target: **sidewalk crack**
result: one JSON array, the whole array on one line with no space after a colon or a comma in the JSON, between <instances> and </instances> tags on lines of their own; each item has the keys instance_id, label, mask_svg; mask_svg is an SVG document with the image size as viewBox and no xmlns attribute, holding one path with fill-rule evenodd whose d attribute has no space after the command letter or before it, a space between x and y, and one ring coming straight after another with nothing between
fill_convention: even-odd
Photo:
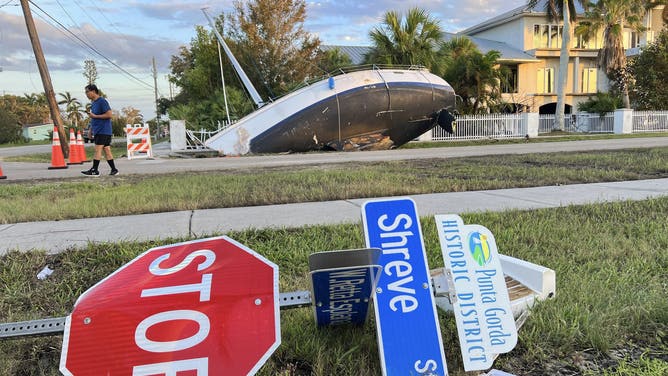
<instances>
[{"instance_id":1,"label":"sidewalk crack","mask_svg":"<svg viewBox=\"0 0 668 376\"><path fill-rule=\"evenodd\" d=\"M192 233L193 219L195 212L195 210L191 210L190 217L189 216L188 232L189 236L194 236L193 231Z\"/></svg>"}]
</instances>

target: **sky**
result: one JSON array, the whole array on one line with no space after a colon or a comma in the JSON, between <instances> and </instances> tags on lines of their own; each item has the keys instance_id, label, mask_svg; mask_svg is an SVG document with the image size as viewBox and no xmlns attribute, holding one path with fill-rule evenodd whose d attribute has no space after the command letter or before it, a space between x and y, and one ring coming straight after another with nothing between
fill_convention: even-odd
<instances>
[{"instance_id":1,"label":"sky","mask_svg":"<svg viewBox=\"0 0 668 376\"><path fill-rule=\"evenodd\" d=\"M171 57L178 54L180 46L188 46L194 36L196 24L209 28L201 9L207 6L210 16L233 12L233 1L160 0L33 0L30 7L58 101L62 98L57 94L68 92L83 103L87 100L82 89L87 83L83 73L83 63L87 58L95 61L98 73L97 85L106 95L112 107L117 110L130 106L139 109L147 120L155 117L155 100L152 58L156 62L158 96L168 98L179 89L170 87L167 79ZM426 0L422 1L388 0L363 1L339 0L306 1L307 13L304 30L320 38L322 45L370 45L369 32L380 23L384 13L391 10L404 14L410 8L419 7L438 20L444 32L457 32L507 11L526 4L527 0ZM0 0L0 94L22 95L26 93L39 93L44 92L19 0Z\"/></svg>"}]
</instances>

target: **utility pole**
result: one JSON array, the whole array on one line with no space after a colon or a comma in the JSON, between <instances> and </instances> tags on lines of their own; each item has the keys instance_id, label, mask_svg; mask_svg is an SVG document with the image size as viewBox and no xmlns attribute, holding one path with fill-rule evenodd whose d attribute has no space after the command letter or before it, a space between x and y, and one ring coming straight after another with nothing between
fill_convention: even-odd
<instances>
[{"instance_id":1,"label":"utility pole","mask_svg":"<svg viewBox=\"0 0 668 376\"><path fill-rule=\"evenodd\" d=\"M160 120L160 115L158 111L158 98L157 77L157 72L155 60L155 57L153 57L152 60L153 73L154 83L155 105L156 111L156 125L157 123L156 132L156 141L160 133L160 127L161 129Z\"/></svg>"},{"instance_id":2,"label":"utility pole","mask_svg":"<svg viewBox=\"0 0 668 376\"><path fill-rule=\"evenodd\" d=\"M20 0L28 32L36 59L39 71L48 103L52 120L57 127L62 151L65 158L69 158L69 139L65 132L52 84L50 76L43 52L29 6L28 0Z\"/></svg>"}]
</instances>

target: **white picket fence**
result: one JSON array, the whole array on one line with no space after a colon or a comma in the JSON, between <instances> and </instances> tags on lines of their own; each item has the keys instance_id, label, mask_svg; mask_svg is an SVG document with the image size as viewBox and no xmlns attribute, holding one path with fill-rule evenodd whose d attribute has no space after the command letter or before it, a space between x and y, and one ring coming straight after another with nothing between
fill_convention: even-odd
<instances>
[{"instance_id":1,"label":"white picket fence","mask_svg":"<svg viewBox=\"0 0 668 376\"><path fill-rule=\"evenodd\" d=\"M664 132L668 131L668 111L634 111L633 116L633 133L654 132Z\"/></svg>"},{"instance_id":2,"label":"white picket fence","mask_svg":"<svg viewBox=\"0 0 668 376\"><path fill-rule=\"evenodd\" d=\"M614 133L614 113L607 113L603 115L581 112L573 114L566 114L565 118L564 129L565 132L582 133ZM559 128L554 114L541 114L539 117L539 128L538 133L549 133Z\"/></svg>"},{"instance_id":3,"label":"white picket fence","mask_svg":"<svg viewBox=\"0 0 668 376\"><path fill-rule=\"evenodd\" d=\"M419 139L436 141L517 138L542 134L547 134L558 128L554 114L526 116L530 114L487 114L483 115L461 115L456 117L456 130L454 134L449 134L439 126ZM572 133L631 133L630 123L625 121L627 125L618 124L618 130L615 129L615 113L608 113L604 115L581 112L574 114L567 114L565 120L564 131ZM632 111L632 133L651 132L668 132L668 111Z\"/></svg>"},{"instance_id":4,"label":"white picket fence","mask_svg":"<svg viewBox=\"0 0 668 376\"><path fill-rule=\"evenodd\" d=\"M519 114L490 114L486 115L461 115L456 117L456 129L454 134L449 134L440 127L433 128L432 132L431 139L435 141L450 140L468 140L492 138L492 139L507 138L524 138L527 134L527 121Z\"/></svg>"}]
</instances>

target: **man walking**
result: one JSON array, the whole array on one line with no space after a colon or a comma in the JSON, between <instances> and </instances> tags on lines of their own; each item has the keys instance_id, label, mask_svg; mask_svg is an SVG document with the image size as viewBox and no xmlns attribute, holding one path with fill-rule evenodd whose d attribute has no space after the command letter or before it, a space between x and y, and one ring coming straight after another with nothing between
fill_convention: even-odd
<instances>
[{"instance_id":1,"label":"man walking","mask_svg":"<svg viewBox=\"0 0 668 376\"><path fill-rule=\"evenodd\" d=\"M98 169L103 149L107 161L111 169L110 175L118 175L119 171L116 168L111 150L112 130L111 120L112 116L112 112L108 101L100 95L97 86L93 84L90 84L85 87L85 94L91 101L91 107L88 113L90 120L90 128L93 134L94 146L93 166L88 170L82 171L82 174L89 176L99 176L100 173Z\"/></svg>"}]
</instances>

